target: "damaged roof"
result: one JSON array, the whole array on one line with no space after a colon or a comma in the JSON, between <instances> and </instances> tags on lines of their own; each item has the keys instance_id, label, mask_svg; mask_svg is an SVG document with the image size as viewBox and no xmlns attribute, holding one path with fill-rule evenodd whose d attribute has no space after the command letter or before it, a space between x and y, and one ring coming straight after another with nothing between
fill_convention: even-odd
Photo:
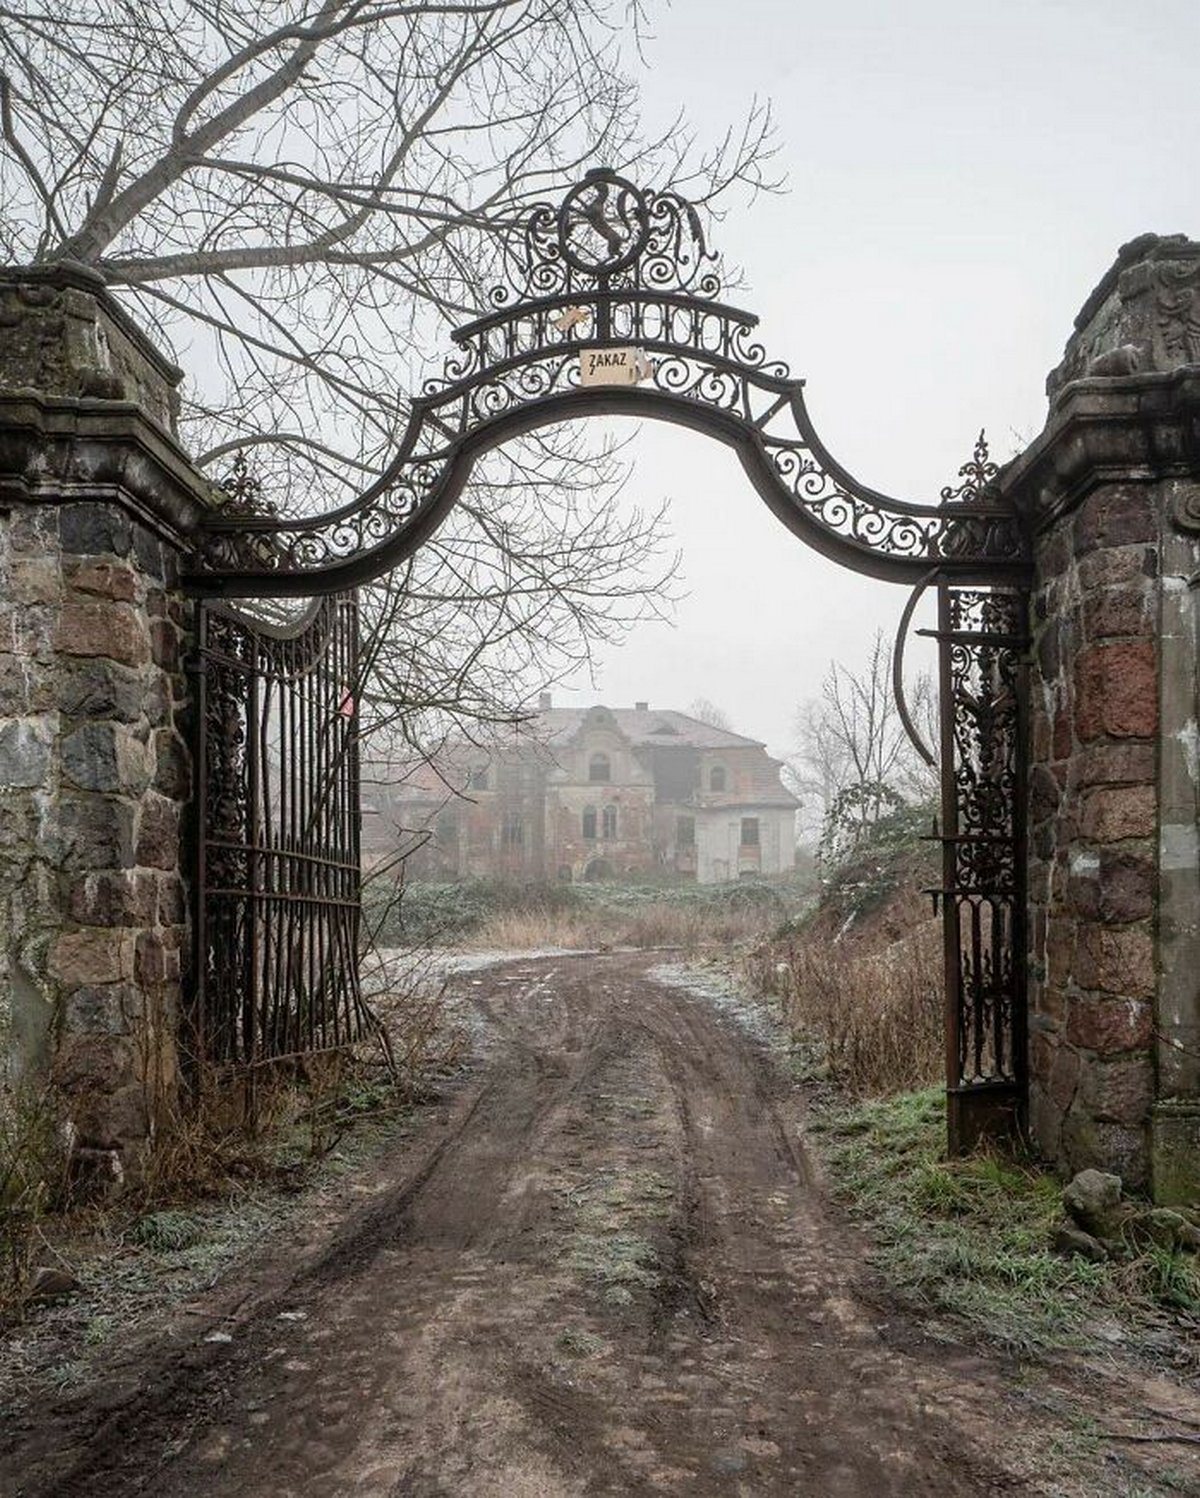
<instances>
[{"instance_id":1,"label":"damaged roof","mask_svg":"<svg viewBox=\"0 0 1200 1498\"><path fill-rule=\"evenodd\" d=\"M704 722L679 711L595 707L591 708L551 708L537 713L518 731L549 744L564 744L573 740L588 717L593 716L599 722L605 719L613 721L618 731L637 747L669 746L705 749L764 748L762 742Z\"/></svg>"}]
</instances>

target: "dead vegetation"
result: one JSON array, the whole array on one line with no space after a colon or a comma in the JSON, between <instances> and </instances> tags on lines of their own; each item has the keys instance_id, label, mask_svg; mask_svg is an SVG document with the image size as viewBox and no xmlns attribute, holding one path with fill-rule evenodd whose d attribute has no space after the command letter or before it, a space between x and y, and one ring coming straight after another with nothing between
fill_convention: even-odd
<instances>
[{"instance_id":1,"label":"dead vegetation","mask_svg":"<svg viewBox=\"0 0 1200 1498\"><path fill-rule=\"evenodd\" d=\"M517 951L562 948L577 950L614 947L703 949L760 941L791 918L810 898L809 886L801 880L745 880L713 885L677 882L571 884L474 879L450 883L412 882L374 923L379 944L419 945Z\"/></svg>"},{"instance_id":2,"label":"dead vegetation","mask_svg":"<svg viewBox=\"0 0 1200 1498\"><path fill-rule=\"evenodd\" d=\"M25 1087L0 1090L0 1317L6 1305L30 1279L39 1246L44 1242L43 1225L48 1215L59 1207L67 1195L67 1150L50 1090Z\"/></svg>"},{"instance_id":3,"label":"dead vegetation","mask_svg":"<svg viewBox=\"0 0 1200 1498\"><path fill-rule=\"evenodd\" d=\"M534 950L552 947L587 949L599 947L678 948L693 950L754 940L763 934L763 912L752 907L732 908L721 911L652 899L640 909L624 909L598 903L577 911L538 912L507 912L488 919L471 940L485 949Z\"/></svg>"},{"instance_id":4,"label":"dead vegetation","mask_svg":"<svg viewBox=\"0 0 1200 1498\"><path fill-rule=\"evenodd\" d=\"M817 1066L852 1095L879 1096L929 1085L940 1077L942 1068L942 972L941 927L920 887L932 882L924 849L909 847L868 850L835 872L828 880L820 904L810 917L788 926L754 948L746 959L747 974L757 991L776 997L789 1030L813 1052Z\"/></svg>"},{"instance_id":5,"label":"dead vegetation","mask_svg":"<svg viewBox=\"0 0 1200 1498\"><path fill-rule=\"evenodd\" d=\"M175 1094L155 1098L155 1128L142 1155L127 1172L118 1193L71 1168L68 1133L54 1111L52 1092L13 1092L0 1099L0 1325L20 1323L35 1306L104 1280L106 1258L132 1250L192 1249L205 1258L209 1223L278 1194L291 1197L314 1181L324 1163L344 1148L351 1131L386 1129L424 1097L459 1061L465 1038L446 1012L443 982L425 958L416 953L406 960L366 959L363 972L376 1022L375 1032L356 1047L248 1066L219 1066L185 1057L184 1083Z\"/></svg>"}]
</instances>

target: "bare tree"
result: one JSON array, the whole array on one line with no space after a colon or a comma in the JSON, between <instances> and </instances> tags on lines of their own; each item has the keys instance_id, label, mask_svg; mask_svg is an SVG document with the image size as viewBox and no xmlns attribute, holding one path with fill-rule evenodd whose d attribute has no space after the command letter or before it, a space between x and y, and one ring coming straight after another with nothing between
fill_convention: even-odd
<instances>
[{"instance_id":1,"label":"bare tree","mask_svg":"<svg viewBox=\"0 0 1200 1498\"><path fill-rule=\"evenodd\" d=\"M444 324L478 310L498 264L498 233L520 221L533 200L555 192L587 162L603 161L683 183L708 202L733 180L758 181L768 123L760 110L704 159L683 130L647 141L639 126L635 85L622 64L621 41L642 10L615 0L174 0L33 0L0 6L0 250L12 262L72 259L92 267L124 295L162 340L189 354L188 423L202 465L219 465L240 449L255 449L273 497L324 508L375 476L404 419L398 395L441 343Z\"/></svg>"},{"instance_id":2,"label":"bare tree","mask_svg":"<svg viewBox=\"0 0 1200 1498\"><path fill-rule=\"evenodd\" d=\"M169 0L0 0L0 253L13 262L77 260L96 270L188 368L183 427L201 465L219 477L248 453L265 499L287 512L327 509L373 481L407 419L402 392L419 386L450 324L478 311L501 267L500 235L592 163L603 162L681 189L710 209L730 184L760 185L770 122L760 109L704 156L680 127L648 140L621 47L641 26L641 0ZM661 512L627 514L620 501L621 466L612 448L584 456L579 435L545 434L488 459L450 521L413 561L367 598L376 722L405 714L409 739L439 732L439 714L488 722L516 712L530 691L570 669L671 592Z\"/></svg>"},{"instance_id":3,"label":"bare tree","mask_svg":"<svg viewBox=\"0 0 1200 1498\"><path fill-rule=\"evenodd\" d=\"M625 477L620 470L620 452L610 448L577 461L575 432L559 436L541 460L543 482L525 481L518 466L511 495L490 505L491 487L483 484L465 498L463 522L438 545L421 552L364 596L369 658L364 684L365 726L375 739L373 754L404 763L454 737L484 743L533 717L535 693L590 666L597 644L616 639L636 619L672 606L677 559L659 555L664 511L616 504ZM519 543L495 534L501 524L520 536Z\"/></svg>"},{"instance_id":4,"label":"bare tree","mask_svg":"<svg viewBox=\"0 0 1200 1498\"><path fill-rule=\"evenodd\" d=\"M838 853L857 843L884 815L906 803L926 800L936 786L936 777L914 751L894 697L890 653L881 630L877 631L865 667L856 673L836 661L829 663L820 698L803 704L796 721L797 750L788 766L799 793L817 797L821 812L822 844L827 853ZM909 695L919 730L928 738L930 724L936 720L936 697L928 675L918 676Z\"/></svg>"},{"instance_id":5,"label":"bare tree","mask_svg":"<svg viewBox=\"0 0 1200 1498\"><path fill-rule=\"evenodd\" d=\"M726 731L732 731L732 723L727 714L707 697L702 696L693 700L688 709L689 715L701 722Z\"/></svg>"}]
</instances>

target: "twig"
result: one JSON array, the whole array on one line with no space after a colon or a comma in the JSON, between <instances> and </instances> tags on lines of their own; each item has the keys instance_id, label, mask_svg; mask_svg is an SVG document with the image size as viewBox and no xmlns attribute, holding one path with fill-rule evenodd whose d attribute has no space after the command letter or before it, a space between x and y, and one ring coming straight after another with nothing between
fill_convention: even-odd
<instances>
[{"instance_id":1,"label":"twig","mask_svg":"<svg viewBox=\"0 0 1200 1498\"><path fill-rule=\"evenodd\" d=\"M1172 1443L1200 1445L1200 1435L1187 1432L1177 1432L1130 1434L1111 1432L1104 1432L1108 1439L1136 1443Z\"/></svg>"}]
</instances>

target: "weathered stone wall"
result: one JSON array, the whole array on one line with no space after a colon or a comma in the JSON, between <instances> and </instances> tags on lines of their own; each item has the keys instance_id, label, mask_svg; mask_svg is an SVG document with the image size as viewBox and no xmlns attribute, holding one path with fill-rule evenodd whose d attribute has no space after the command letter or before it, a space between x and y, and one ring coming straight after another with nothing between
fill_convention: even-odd
<instances>
[{"instance_id":1,"label":"weathered stone wall","mask_svg":"<svg viewBox=\"0 0 1200 1498\"><path fill-rule=\"evenodd\" d=\"M1147 1172L1145 1128L1153 1098L1154 954L1157 686L1157 522L1144 487L1104 485L1046 533L1038 549L1038 581L1033 600L1035 683L1031 696L1033 763L1030 782L1031 1046L1033 1128L1045 1148L1075 1168L1098 1164L1117 1169L1131 1183L1144 1184Z\"/></svg>"},{"instance_id":2,"label":"weathered stone wall","mask_svg":"<svg viewBox=\"0 0 1200 1498\"><path fill-rule=\"evenodd\" d=\"M0 362L0 1049L8 1081L53 1079L78 1154L102 1159L119 1174L137 1154L175 1085L177 1028L189 927L181 840L191 791L182 654L187 644L189 609L178 587L178 551L205 498L205 487L173 441L174 374L87 279L69 269L58 283L50 272L25 285L0 282L0 319L8 336Z\"/></svg>"},{"instance_id":3,"label":"weathered stone wall","mask_svg":"<svg viewBox=\"0 0 1200 1498\"><path fill-rule=\"evenodd\" d=\"M1168 1201L1200 1194L1200 878L1197 830L1198 773L1196 584L1200 569L1200 371L1187 361L1200 357L1200 244L1146 235L1126 248L1083 309L1061 365L1048 379L1051 409L1045 433L1003 476L1004 486L1025 509L1036 534L1031 688L1030 877L1031 1126L1042 1151L1071 1171L1096 1164Z\"/></svg>"},{"instance_id":4,"label":"weathered stone wall","mask_svg":"<svg viewBox=\"0 0 1200 1498\"><path fill-rule=\"evenodd\" d=\"M180 859L180 827L189 789L188 751L184 734L185 686L179 667L184 618L171 550L115 507L88 503L14 507L0 523L0 714L0 854L4 869L0 930L8 961L8 999L14 1042L10 1064L16 1073L48 1063L69 1101L81 1148L112 1149L146 1134L152 1103L174 1084L174 1044L187 925Z\"/></svg>"}]
</instances>

